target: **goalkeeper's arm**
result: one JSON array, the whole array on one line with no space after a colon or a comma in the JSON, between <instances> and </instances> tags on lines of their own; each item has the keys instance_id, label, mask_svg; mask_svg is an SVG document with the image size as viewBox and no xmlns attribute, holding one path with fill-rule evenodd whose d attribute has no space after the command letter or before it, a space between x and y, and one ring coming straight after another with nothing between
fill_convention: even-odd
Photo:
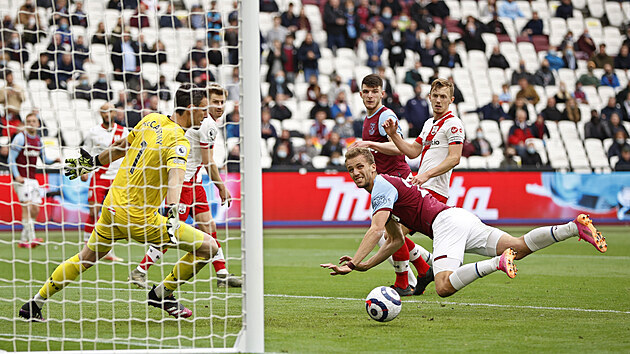
<instances>
[{"instance_id":1,"label":"goalkeeper's arm","mask_svg":"<svg viewBox=\"0 0 630 354\"><path fill-rule=\"evenodd\" d=\"M125 156L127 149L129 145L128 138L123 138L118 140L98 155L97 158L101 165L107 165L112 162L117 160Z\"/></svg>"}]
</instances>

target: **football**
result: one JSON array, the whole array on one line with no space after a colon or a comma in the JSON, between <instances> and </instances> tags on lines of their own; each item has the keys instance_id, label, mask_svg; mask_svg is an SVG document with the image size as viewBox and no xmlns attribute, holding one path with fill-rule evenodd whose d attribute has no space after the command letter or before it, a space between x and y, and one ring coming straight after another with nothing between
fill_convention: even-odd
<instances>
[{"instance_id":1,"label":"football","mask_svg":"<svg viewBox=\"0 0 630 354\"><path fill-rule=\"evenodd\" d=\"M384 286L380 286L371 291L366 298L366 310L369 316L376 321L385 322L389 322L397 317L401 310L402 303L399 295L394 289Z\"/></svg>"}]
</instances>

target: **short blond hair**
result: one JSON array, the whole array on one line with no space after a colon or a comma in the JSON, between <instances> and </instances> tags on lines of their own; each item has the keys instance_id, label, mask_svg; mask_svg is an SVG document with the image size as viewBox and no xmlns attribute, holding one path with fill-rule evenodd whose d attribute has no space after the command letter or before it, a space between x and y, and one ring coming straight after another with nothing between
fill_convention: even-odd
<instances>
[{"instance_id":1,"label":"short blond hair","mask_svg":"<svg viewBox=\"0 0 630 354\"><path fill-rule=\"evenodd\" d=\"M451 98L452 97L454 96L454 85L448 80L443 78L440 78L436 79L432 82L431 87L430 93L437 89L445 87L448 88L449 93Z\"/></svg>"},{"instance_id":2,"label":"short blond hair","mask_svg":"<svg viewBox=\"0 0 630 354\"><path fill-rule=\"evenodd\" d=\"M360 147L356 147L348 150L345 155L345 160L347 161L350 159L355 158L359 156L363 156L369 164L374 164L375 160L373 155L368 148Z\"/></svg>"},{"instance_id":3,"label":"short blond hair","mask_svg":"<svg viewBox=\"0 0 630 354\"><path fill-rule=\"evenodd\" d=\"M225 96L226 100L228 97L228 91L219 84L217 83L211 83L207 88L208 94L208 98L210 98L212 94L221 95Z\"/></svg>"}]
</instances>

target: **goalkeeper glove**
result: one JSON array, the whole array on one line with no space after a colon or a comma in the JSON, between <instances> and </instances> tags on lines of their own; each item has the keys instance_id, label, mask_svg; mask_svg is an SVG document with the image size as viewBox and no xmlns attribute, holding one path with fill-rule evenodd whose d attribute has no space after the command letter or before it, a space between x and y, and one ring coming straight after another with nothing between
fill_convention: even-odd
<instances>
[{"instance_id":1,"label":"goalkeeper glove","mask_svg":"<svg viewBox=\"0 0 630 354\"><path fill-rule=\"evenodd\" d=\"M171 241L171 243L176 244L178 239L175 237L176 231L180 228L180 223L178 211L178 204L171 204L166 207L166 215L167 220L166 227L168 235Z\"/></svg>"},{"instance_id":2,"label":"goalkeeper glove","mask_svg":"<svg viewBox=\"0 0 630 354\"><path fill-rule=\"evenodd\" d=\"M92 156L85 150L82 147L80 150L81 156L78 158L74 158L66 159L65 174L71 180L75 179L80 176L89 173L93 171L97 168L102 165L99 160L98 156Z\"/></svg>"}]
</instances>

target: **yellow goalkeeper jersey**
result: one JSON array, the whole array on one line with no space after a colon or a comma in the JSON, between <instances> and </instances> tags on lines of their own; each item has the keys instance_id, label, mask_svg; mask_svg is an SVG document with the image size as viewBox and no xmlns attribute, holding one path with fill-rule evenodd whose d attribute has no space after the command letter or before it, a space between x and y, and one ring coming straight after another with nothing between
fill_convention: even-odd
<instances>
[{"instance_id":1,"label":"yellow goalkeeper jersey","mask_svg":"<svg viewBox=\"0 0 630 354\"><path fill-rule=\"evenodd\" d=\"M122 211L127 213L130 219L142 219L148 216L153 216L165 198L168 187L168 172L172 167L185 170L191 143L184 136L184 129L166 116L155 112L144 117L134 128L127 138L129 145L128 149L109 191L103 205L113 211Z\"/></svg>"}]
</instances>

